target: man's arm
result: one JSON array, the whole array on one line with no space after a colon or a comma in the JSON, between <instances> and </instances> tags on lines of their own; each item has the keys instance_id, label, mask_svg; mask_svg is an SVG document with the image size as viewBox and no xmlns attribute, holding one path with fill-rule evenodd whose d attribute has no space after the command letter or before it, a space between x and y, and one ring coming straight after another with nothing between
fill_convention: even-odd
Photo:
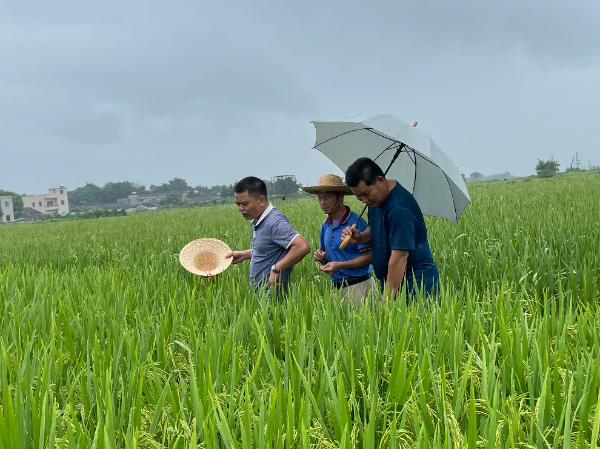
<instances>
[{"instance_id":1,"label":"man's arm","mask_svg":"<svg viewBox=\"0 0 600 449\"><path fill-rule=\"evenodd\" d=\"M341 238L342 242L346 237L346 236L351 235L352 237L349 242L349 244L355 244L369 245L371 242L371 238L370 227L367 227L364 231L360 232L358 229L348 226L342 231Z\"/></svg>"},{"instance_id":2,"label":"man's arm","mask_svg":"<svg viewBox=\"0 0 600 449\"><path fill-rule=\"evenodd\" d=\"M325 229L326 229L324 224L321 225L320 236L320 245L319 249L316 250L313 256L313 260L320 263L322 265L327 263L327 257L325 249L324 238Z\"/></svg>"},{"instance_id":3,"label":"man's arm","mask_svg":"<svg viewBox=\"0 0 600 449\"><path fill-rule=\"evenodd\" d=\"M233 251L225 255L225 258L233 258L232 263L233 264L241 263L242 262L251 258L251 249L247 249L249 250L239 251Z\"/></svg>"},{"instance_id":4,"label":"man's arm","mask_svg":"<svg viewBox=\"0 0 600 449\"><path fill-rule=\"evenodd\" d=\"M361 255L353 259L347 261L335 262L330 262L320 267L321 270L330 275L336 272L341 269L352 268L361 268L367 266L371 263L371 250L365 250Z\"/></svg>"},{"instance_id":5,"label":"man's arm","mask_svg":"<svg viewBox=\"0 0 600 449\"><path fill-rule=\"evenodd\" d=\"M308 253L309 255L311 249L309 244L303 236L297 235L290 244L289 251L281 260L276 263L276 268L281 271L294 265L304 258Z\"/></svg>"},{"instance_id":6,"label":"man's arm","mask_svg":"<svg viewBox=\"0 0 600 449\"><path fill-rule=\"evenodd\" d=\"M383 300L384 306L386 305L388 298L394 298L400 287L405 274L406 266L409 253L408 250L393 250L390 259L389 258L388 272L383 293Z\"/></svg>"},{"instance_id":7,"label":"man's arm","mask_svg":"<svg viewBox=\"0 0 600 449\"><path fill-rule=\"evenodd\" d=\"M275 264L276 269L280 271L290 267L294 265L304 258L308 253L309 255L311 249L309 243L299 233L292 241L290 244L289 251L282 259ZM269 277L269 284L279 286L280 273L276 273L271 270Z\"/></svg>"}]
</instances>

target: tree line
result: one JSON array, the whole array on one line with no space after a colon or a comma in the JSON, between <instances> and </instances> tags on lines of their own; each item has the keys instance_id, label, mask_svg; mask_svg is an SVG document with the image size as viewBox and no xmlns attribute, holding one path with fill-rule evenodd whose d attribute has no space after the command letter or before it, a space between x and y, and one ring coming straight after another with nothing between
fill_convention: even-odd
<instances>
[{"instance_id":1,"label":"tree line","mask_svg":"<svg viewBox=\"0 0 600 449\"><path fill-rule=\"evenodd\" d=\"M72 205L83 205L109 203L114 203L121 198L125 198L135 192L137 194L151 194L185 192L190 197L220 194L223 187L228 186L215 186L209 187L200 185L195 187L188 185L184 179L176 177L169 181L160 185L152 185L148 188L144 185L128 181L114 182L109 182L101 187L91 183L68 192L69 202Z\"/></svg>"},{"instance_id":2,"label":"tree line","mask_svg":"<svg viewBox=\"0 0 600 449\"><path fill-rule=\"evenodd\" d=\"M106 183L103 187L90 183L68 192L69 204L74 205L84 205L110 203L114 203L121 198L125 198L133 193L140 194L172 194L185 192L189 198L203 196L218 195L222 198L234 197L234 184L209 186L198 185L194 187L189 185L184 179L176 177L169 181L160 185L152 185L147 189L145 185L127 181ZM299 185L289 177L275 182L265 181L269 195L290 195L298 191Z\"/></svg>"}]
</instances>

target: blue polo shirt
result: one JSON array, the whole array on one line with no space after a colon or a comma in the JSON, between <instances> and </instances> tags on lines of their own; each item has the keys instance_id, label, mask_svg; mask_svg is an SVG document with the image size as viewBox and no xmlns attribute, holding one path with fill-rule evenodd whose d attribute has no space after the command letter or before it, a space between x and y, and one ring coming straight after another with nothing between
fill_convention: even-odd
<instances>
[{"instance_id":1,"label":"blue polo shirt","mask_svg":"<svg viewBox=\"0 0 600 449\"><path fill-rule=\"evenodd\" d=\"M250 283L256 289L261 286L268 288L268 281L272 266L282 259L289 252L289 248L292 242L299 234L291 225L283 213L270 204L258 220L252 220L250 224L252 228L250 272ZM285 289L289 283L292 267L281 271L280 278L280 285Z\"/></svg>"},{"instance_id":2,"label":"blue polo shirt","mask_svg":"<svg viewBox=\"0 0 600 449\"><path fill-rule=\"evenodd\" d=\"M333 223L330 215L321 226L320 239L320 249L326 252L328 262L339 262L348 261L360 256L362 252L371 247L367 245L360 245L348 244L343 251L338 248L342 241L341 234L345 227L354 224L359 217L359 215L346 206L346 211L337 224ZM348 278L362 276L372 272L371 266L369 265L359 268L347 268L339 270L330 276L333 282L338 282ZM356 227L361 232L367 229L368 226L364 219L360 218Z\"/></svg>"},{"instance_id":3,"label":"blue polo shirt","mask_svg":"<svg viewBox=\"0 0 600 449\"><path fill-rule=\"evenodd\" d=\"M430 293L434 285L439 283L438 269L431 252L427 237L427 231L422 213L414 197L397 182L397 183L383 203L376 207L369 207L368 214L371 236L371 248L373 268L382 285L387 278L389 261L392 250L408 250L408 257L406 269L406 280L409 293L413 291L423 283L426 292Z\"/></svg>"}]
</instances>

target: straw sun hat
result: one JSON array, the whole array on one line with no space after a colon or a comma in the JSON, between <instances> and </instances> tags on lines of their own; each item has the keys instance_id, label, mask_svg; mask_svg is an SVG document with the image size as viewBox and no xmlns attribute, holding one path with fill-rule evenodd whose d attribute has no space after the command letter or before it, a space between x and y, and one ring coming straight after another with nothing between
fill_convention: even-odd
<instances>
[{"instance_id":1,"label":"straw sun hat","mask_svg":"<svg viewBox=\"0 0 600 449\"><path fill-rule=\"evenodd\" d=\"M307 187L300 186L302 190L303 190L309 193L314 194L325 192L339 192L351 194L352 193L351 188L344 184L342 180L339 176L332 174L328 174L321 177L319 181L317 186L313 186Z\"/></svg>"},{"instance_id":2,"label":"straw sun hat","mask_svg":"<svg viewBox=\"0 0 600 449\"><path fill-rule=\"evenodd\" d=\"M179 255L179 260L182 266L191 273L203 276L212 276L225 270L232 263L232 258L225 258L225 255L231 251L228 245L222 241L212 238L203 238L194 240L183 247Z\"/></svg>"}]
</instances>

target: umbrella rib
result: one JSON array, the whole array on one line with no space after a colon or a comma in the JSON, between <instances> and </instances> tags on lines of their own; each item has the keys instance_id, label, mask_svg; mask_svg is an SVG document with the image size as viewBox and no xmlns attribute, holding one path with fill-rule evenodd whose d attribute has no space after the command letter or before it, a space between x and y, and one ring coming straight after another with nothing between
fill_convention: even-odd
<instances>
[{"instance_id":1,"label":"umbrella rib","mask_svg":"<svg viewBox=\"0 0 600 449\"><path fill-rule=\"evenodd\" d=\"M375 161L385 152L392 148L394 145L400 143L396 141L394 141L394 142L384 149L373 161Z\"/></svg>"},{"instance_id":2,"label":"umbrella rib","mask_svg":"<svg viewBox=\"0 0 600 449\"><path fill-rule=\"evenodd\" d=\"M448 177L445 172L444 174L451 194L453 206L455 213L456 223L458 223L458 214L456 208L456 202L454 198Z\"/></svg>"},{"instance_id":3,"label":"umbrella rib","mask_svg":"<svg viewBox=\"0 0 600 449\"><path fill-rule=\"evenodd\" d=\"M452 188L451 188L447 174L439 167L439 165L434 162L429 158L427 158L424 156L413 150L413 154L420 157L440 169L444 175L445 178L452 198L453 207L455 212L456 224L458 221L457 213L456 208L456 202L452 193ZM416 167L417 165L415 160L415 182L413 186L413 193L415 188L416 182Z\"/></svg>"},{"instance_id":4,"label":"umbrella rib","mask_svg":"<svg viewBox=\"0 0 600 449\"><path fill-rule=\"evenodd\" d=\"M313 149L315 149L319 146L343 135L357 131L367 130L371 130L371 128L362 128L360 129L350 130L330 138L314 146Z\"/></svg>"},{"instance_id":5,"label":"umbrella rib","mask_svg":"<svg viewBox=\"0 0 600 449\"><path fill-rule=\"evenodd\" d=\"M414 174L413 185L412 194L414 195L415 190L416 186L417 172L417 167L416 152L413 148L413 151L412 151L414 159L410 156L410 152L408 153L409 157L413 163L415 168L414 170Z\"/></svg>"}]
</instances>

